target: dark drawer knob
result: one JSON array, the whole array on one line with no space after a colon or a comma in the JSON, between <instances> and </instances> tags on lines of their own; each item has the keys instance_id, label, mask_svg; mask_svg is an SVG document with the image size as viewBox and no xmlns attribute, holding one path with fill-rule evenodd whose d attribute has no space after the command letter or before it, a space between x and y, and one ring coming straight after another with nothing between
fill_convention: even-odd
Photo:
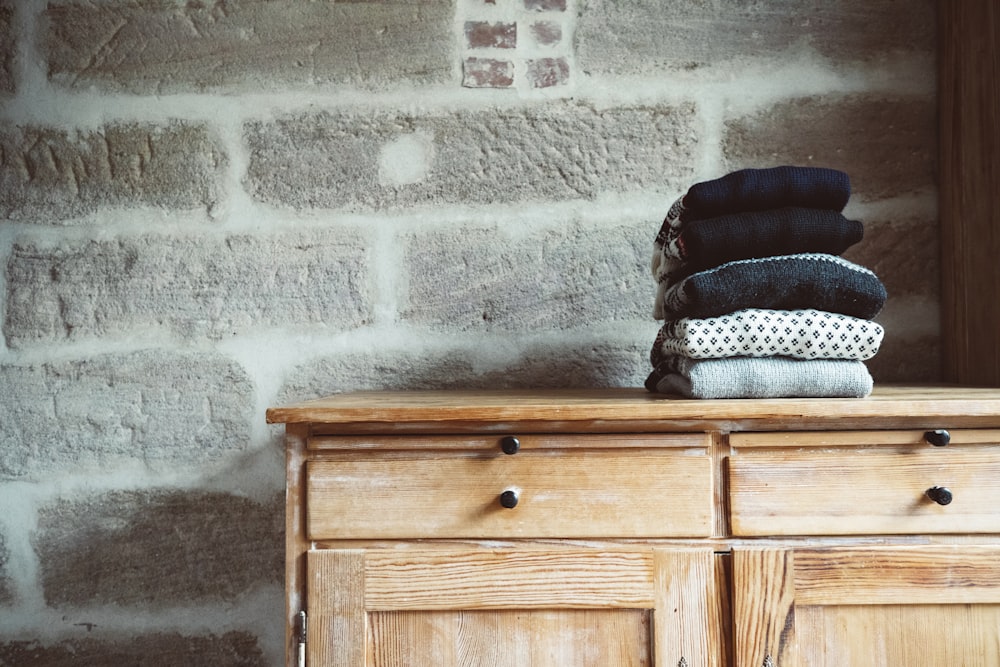
<instances>
[{"instance_id":1,"label":"dark drawer knob","mask_svg":"<svg viewBox=\"0 0 1000 667\"><path fill-rule=\"evenodd\" d=\"M515 490L505 490L500 496L500 502L501 506L508 509L512 509L516 507L519 501L519 493Z\"/></svg>"},{"instance_id":2,"label":"dark drawer knob","mask_svg":"<svg viewBox=\"0 0 1000 667\"><path fill-rule=\"evenodd\" d=\"M953 493L946 487L935 486L928 489L925 493L927 497L942 506L950 504L953 499Z\"/></svg>"},{"instance_id":3,"label":"dark drawer knob","mask_svg":"<svg viewBox=\"0 0 1000 667\"><path fill-rule=\"evenodd\" d=\"M512 436L508 436L501 439L501 447L503 452L508 455L512 455L518 453L520 446L520 442L518 438Z\"/></svg>"},{"instance_id":4,"label":"dark drawer knob","mask_svg":"<svg viewBox=\"0 0 1000 667\"><path fill-rule=\"evenodd\" d=\"M924 435L925 440L930 444L936 447L942 447L947 446L950 442L950 434L947 430L941 429L926 431Z\"/></svg>"}]
</instances>

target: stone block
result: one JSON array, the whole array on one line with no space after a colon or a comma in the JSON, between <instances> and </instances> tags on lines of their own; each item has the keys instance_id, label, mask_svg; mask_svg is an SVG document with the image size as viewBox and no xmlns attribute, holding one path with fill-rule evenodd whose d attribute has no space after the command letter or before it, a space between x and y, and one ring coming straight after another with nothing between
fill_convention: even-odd
<instances>
[{"instance_id":1,"label":"stone block","mask_svg":"<svg viewBox=\"0 0 1000 667\"><path fill-rule=\"evenodd\" d=\"M813 49L822 57L841 63L875 62L888 56L904 53L933 58L936 48L936 3L931 0L914 0L903 8L891 0L781 0L757 1L631 0L626 11L618 0L584 0L575 33L577 65L591 73L655 76L655 70L693 69L717 65L731 68L733 61L776 60L789 50Z\"/></svg>"},{"instance_id":2,"label":"stone block","mask_svg":"<svg viewBox=\"0 0 1000 667\"><path fill-rule=\"evenodd\" d=\"M401 313L406 322L440 331L514 331L526 334L575 328L610 322L649 320L654 291L648 273L648 257L652 243L649 230L633 226L610 226L590 229L562 228L512 239L496 228L459 227L453 230L407 235L402 243L406 250L404 262L410 292Z\"/></svg>"},{"instance_id":3,"label":"stone block","mask_svg":"<svg viewBox=\"0 0 1000 667\"><path fill-rule=\"evenodd\" d=\"M219 140L203 125L176 121L168 124L128 123L111 124L94 131L69 131L47 127L6 127L0 130L0 190L5 194L0 200L0 217L23 222L56 221L88 214L102 207L127 207L141 206L171 209L212 209L222 198L220 182L228 160Z\"/></svg>"},{"instance_id":4,"label":"stone block","mask_svg":"<svg viewBox=\"0 0 1000 667\"><path fill-rule=\"evenodd\" d=\"M36 364L0 364L0 411L4 416L0 423L0 479L38 479L57 471L78 473L111 469L118 465L141 463L156 471L174 470L179 466L198 466L247 449L251 435L255 386L240 366L217 355L204 353L171 353L149 350L140 352L111 354L74 361L53 361Z\"/></svg>"},{"instance_id":5,"label":"stone block","mask_svg":"<svg viewBox=\"0 0 1000 667\"><path fill-rule=\"evenodd\" d=\"M16 90L16 80L15 65L17 58L17 35L14 23L14 8L10 2L5 0L0 3L0 93L13 94Z\"/></svg>"},{"instance_id":6,"label":"stone block","mask_svg":"<svg viewBox=\"0 0 1000 667\"><path fill-rule=\"evenodd\" d=\"M4 329L10 346L120 335L138 331L159 330L187 339L198 338L218 339L263 328L307 325L338 332L359 326L367 320L370 296L367 292L368 253L366 243L357 233L330 228L321 231L262 236L172 237L154 235L106 240L65 241L51 246L27 240L15 241L7 267L7 316Z\"/></svg>"},{"instance_id":7,"label":"stone block","mask_svg":"<svg viewBox=\"0 0 1000 667\"><path fill-rule=\"evenodd\" d=\"M423 353L399 350L346 354L318 358L292 369L276 400L278 404L311 399L339 392L361 390L451 390L474 389L562 388L641 386L649 370L648 353L656 327L651 325L649 344L598 340L591 342L557 340L519 345L515 340L501 345L485 344L476 348ZM503 358L496 358L496 347L504 348Z\"/></svg>"},{"instance_id":8,"label":"stone block","mask_svg":"<svg viewBox=\"0 0 1000 667\"><path fill-rule=\"evenodd\" d=\"M936 101L933 95L889 97L873 94L825 95L784 101L750 115L729 120L725 124L722 148L728 168L765 167L786 164L822 166L841 169L850 175L853 196L865 200L881 199L907 193L934 190L936 181L934 172L937 149Z\"/></svg>"},{"instance_id":9,"label":"stone block","mask_svg":"<svg viewBox=\"0 0 1000 667\"><path fill-rule=\"evenodd\" d=\"M454 45L453 28L454 0L383 0L375 2L341 2L233 0L226 2L161 2L157 0L113 0L109 2L52 2L45 13L49 30L42 40L49 61L50 79L69 88L97 86L109 90L151 94L186 91L279 89L294 86L345 84L374 88L400 82L424 84L451 80Z\"/></svg>"},{"instance_id":10,"label":"stone block","mask_svg":"<svg viewBox=\"0 0 1000 667\"><path fill-rule=\"evenodd\" d=\"M490 109L421 116L380 113L321 112L248 123L245 130L250 157L245 187L257 201L286 207L378 210L416 205L469 204L547 200L590 199L604 193L643 191L675 192L689 183L697 150L695 109L691 105L622 107L603 109L562 101L519 109ZM381 153L409 133L426 137L431 141L425 179L405 184L380 182Z\"/></svg>"},{"instance_id":11,"label":"stone block","mask_svg":"<svg viewBox=\"0 0 1000 667\"><path fill-rule=\"evenodd\" d=\"M0 641L0 664L21 667L71 667L85 665L89 667L223 667L267 667L267 662L256 637L247 632L233 631L219 635L187 636L170 632L143 634L136 636L107 636L101 639L89 638L65 640L51 645L35 641Z\"/></svg>"},{"instance_id":12,"label":"stone block","mask_svg":"<svg viewBox=\"0 0 1000 667\"><path fill-rule=\"evenodd\" d=\"M885 286L889 299L918 296L937 302L940 292L939 226L935 218L905 217L889 220L864 220L865 231L863 240L845 252L843 257L875 271Z\"/></svg>"},{"instance_id":13,"label":"stone block","mask_svg":"<svg viewBox=\"0 0 1000 667\"><path fill-rule=\"evenodd\" d=\"M284 576L284 525L283 492L263 503L221 492L146 489L134 491L118 491L61 499L39 508L37 534L32 538L40 565L40 576L46 603L53 607L111 604L157 609L198 602L231 601L262 586L281 584Z\"/></svg>"}]
</instances>

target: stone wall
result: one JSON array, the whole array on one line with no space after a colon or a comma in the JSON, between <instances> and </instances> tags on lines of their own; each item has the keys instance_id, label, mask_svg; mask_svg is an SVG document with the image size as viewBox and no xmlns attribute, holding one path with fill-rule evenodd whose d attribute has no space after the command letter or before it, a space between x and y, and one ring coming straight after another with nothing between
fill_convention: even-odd
<instances>
[{"instance_id":1,"label":"stone wall","mask_svg":"<svg viewBox=\"0 0 1000 667\"><path fill-rule=\"evenodd\" d=\"M359 1L0 0L0 665L275 665L282 652L282 458L280 429L264 424L266 406L342 390L377 388L580 386L640 386L655 330L649 260L653 238L668 207L691 184L740 168L796 163L847 170L855 188L847 213L866 222L866 237L846 255L876 271L888 287L883 350L869 365L877 382L939 379L934 2L877 0L387 0Z\"/></svg>"}]
</instances>

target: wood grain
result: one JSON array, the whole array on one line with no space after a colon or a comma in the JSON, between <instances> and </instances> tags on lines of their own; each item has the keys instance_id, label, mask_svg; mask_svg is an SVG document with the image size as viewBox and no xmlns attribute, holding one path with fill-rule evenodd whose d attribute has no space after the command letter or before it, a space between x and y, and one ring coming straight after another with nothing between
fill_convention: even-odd
<instances>
[{"instance_id":1,"label":"wood grain","mask_svg":"<svg viewBox=\"0 0 1000 667\"><path fill-rule=\"evenodd\" d=\"M733 551L733 626L735 637L735 667L760 667L769 661L779 667L795 664L793 656L786 653L794 643L794 603L795 599L794 556L792 550L748 548Z\"/></svg>"},{"instance_id":2,"label":"wood grain","mask_svg":"<svg viewBox=\"0 0 1000 667\"><path fill-rule=\"evenodd\" d=\"M358 667L364 664L366 627L365 598L365 552L361 550L331 550L327 551L312 551L308 553L309 586L307 594L309 619L307 649L307 664L328 667Z\"/></svg>"},{"instance_id":3,"label":"wood grain","mask_svg":"<svg viewBox=\"0 0 1000 667\"><path fill-rule=\"evenodd\" d=\"M325 426L324 432L388 434L425 431L440 433L486 429L510 431L525 428L525 432L596 432L699 431L883 428L941 428L944 422L952 428L994 426L1000 411L1000 389L931 386L886 386L878 386L869 398L858 399L808 399L798 398L755 400L736 399L692 400L652 394L642 389L555 390L367 392L349 393L267 410L267 420L272 423L316 422Z\"/></svg>"},{"instance_id":4,"label":"wood grain","mask_svg":"<svg viewBox=\"0 0 1000 667\"><path fill-rule=\"evenodd\" d=\"M310 461L308 465L308 529L311 539L458 537L585 537L710 536L712 529L712 461L706 452L667 449L577 453L480 456L345 457L341 460ZM517 507L508 510L499 504L500 493L513 488L521 495Z\"/></svg>"},{"instance_id":5,"label":"wood grain","mask_svg":"<svg viewBox=\"0 0 1000 667\"><path fill-rule=\"evenodd\" d=\"M945 379L966 384L1000 386L1000 347L996 344L1000 325L1000 172L1000 9L995 1L971 2L939 2L939 103L940 143L939 200L941 228L942 289L941 296L941 332Z\"/></svg>"},{"instance_id":6,"label":"wood grain","mask_svg":"<svg viewBox=\"0 0 1000 667\"><path fill-rule=\"evenodd\" d=\"M1000 533L1000 516L995 509L1000 505L1000 448L956 447L942 448L925 447L908 453L888 453L873 449L840 451L776 449L748 450L729 459L731 522L734 536L971 533ZM948 488L954 495L950 505L940 506L925 496L926 490L936 485Z\"/></svg>"},{"instance_id":7,"label":"wood grain","mask_svg":"<svg viewBox=\"0 0 1000 667\"><path fill-rule=\"evenodd\" d=\"M651 550L594 550L560 551L523 549L511 550L476 549L464 551L404 551L373 550L367 553L365 564L365 607L370 610L397 610L587 608L652 608L654 604L653 556Z\"/></svg>"}]
</instances>

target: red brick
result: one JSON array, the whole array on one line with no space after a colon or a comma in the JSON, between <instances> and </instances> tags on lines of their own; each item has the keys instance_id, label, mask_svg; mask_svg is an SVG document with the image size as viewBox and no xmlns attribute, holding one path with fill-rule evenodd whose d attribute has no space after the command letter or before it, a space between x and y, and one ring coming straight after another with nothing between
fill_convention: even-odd
<instances>
[{"instance_id":1,"label":"red brick","mask_svg":"<svg viewBox=\"0 0 1000 667\"><path fill-rule=\"evenodd\" d=\"M566 0L524 0L524 5L527 10L542 11L565 11L567 7Z\"/></svg>"},{"instance_id":2,"label":"red brick","mask_svg":"<svg viewBox=\"0 0 1000 667\"><path fill-rule=\"evenodd\" d=\"M516 47L517 39L516 23L491 23L483 21L467 21L464 26L467 44L471 48L494 48L511 49Z\"/></svg>"},{"instance_id":3,"label":"red brick","mask_svg":"<svg viewBox=\"0 0 1000 667\"><path fill-rule=\"evenodd\" d=\"M530 83L533 88L545 88L565 84L569 77L569 65L565 58L543 58L535 60L529 60L527 63L528 75Z\"/></svg>"},{"instance_id":4,"label":"red brick","mask_svg":"<svg viewBox=\"0 0 1000 667\"><path fill-rule=\"evenodd\" d=\"M514 73L513 62L486 58L480 58L470 57L464 61L463 86L475 88L506 88L512 86Z\"/></svg>"},{"instance_id":5,"label":"red brick","mask_svg":"<svg viewBox=\"0 0 1000 667\"><path fill-rule=\"evenodd\" d=\"M537 43L545 46L556 44L560 42L562 38L562 27L557 23L549 21L541 21L531 24L531 31Z\"/></svg>"}]
</instances>

